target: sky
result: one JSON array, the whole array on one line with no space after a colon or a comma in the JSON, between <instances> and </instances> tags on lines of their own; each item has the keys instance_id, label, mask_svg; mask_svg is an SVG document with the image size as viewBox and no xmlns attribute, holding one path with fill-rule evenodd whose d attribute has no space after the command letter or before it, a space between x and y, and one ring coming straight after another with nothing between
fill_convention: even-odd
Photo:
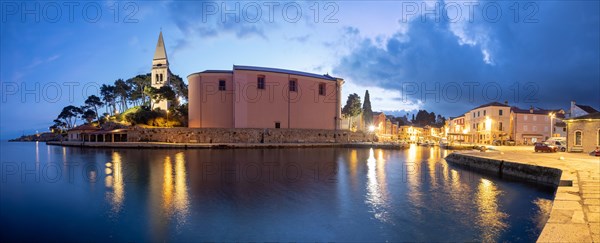
<instances>
[{"instance_id":1,"label":"sky","mask_svg":"<svg viewBox=\"0 0 600 243\"><path fill-rule=\"evenodd\" d=\"M87 96L98 93L98 86L149 72L158 34L162 30L172 73L185 77L192 73L210 69L231 69L234 64L280 68L337 76L344 79L343 99L353 92L364 98L365 90L369 89L373 110L396 115L412 114L420 108L448 117L460 115L479 105L495 101L504 102L523 108L568 109L571 100L600 109L600 5L598 1L261 1L109 1L102 2L17 1L2 1L0 27L0 139L9 139L25 134L46 131L65 105L81 105Z\"/></svg>"}]
</instances>

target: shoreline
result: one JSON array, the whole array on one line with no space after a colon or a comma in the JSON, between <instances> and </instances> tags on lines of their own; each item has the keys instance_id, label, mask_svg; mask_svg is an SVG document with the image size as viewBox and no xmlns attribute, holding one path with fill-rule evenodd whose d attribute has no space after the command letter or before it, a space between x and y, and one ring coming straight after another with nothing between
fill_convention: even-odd
<instances>
[{"instance_id":1,"label":"shoreline","mask_svg":"<svg viewBox=\"0 0 600 243\"><path fill-rule=\"evenodd\" d=\"M374 143L289 143L176 143L154 142L90 142L68 141L47 141L46 145L57 146L77 147L86 148L106 148L129 149L221 149L254 148L258 149L267 148L303 148L326 147L353 148L368 148L391 149L400 149L407 148L408 144Z\"/></svg>"},{"instance_id":2,"label":"shoreline","mask_svg":"<svg viewBox=\"0 0 600 243\"><path fill-rule=\"evenodd\" d=\"M539 154L531 155L531 152L518 151L508 152L484 152L462 151L451 153L445 158L447 162L473 170L496 173L503 177L507 176L525 180L530 183L553 186L556 190L548 220L538 238L536 242L600 242L600 158L592 157L587 158L581 154L556 153L550 154ZM556 155L561 155L557 160Z\"/></svg>"}]
</instances>

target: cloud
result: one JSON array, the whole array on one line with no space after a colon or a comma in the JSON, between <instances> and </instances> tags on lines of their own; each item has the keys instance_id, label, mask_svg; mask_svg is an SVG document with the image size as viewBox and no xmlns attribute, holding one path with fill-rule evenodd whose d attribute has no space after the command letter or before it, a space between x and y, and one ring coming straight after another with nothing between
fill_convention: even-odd
<instances>
[{"instance_id":1,"label":"cloud","mask_svg":"<svg viewBox=\"0 0 600 243\"><path fill-rule=\"evenodd\" d=\"M536 2L540 12L534 17L540 21L532 23L515 22L513 16L507 15L495 22L476 20L472 23L466 22L452 23L443 18L439 21L413 19L406 30L399 31L392 36L381 41L384 45L379 45L377 40L362 38L354 48L340 59L334 70L340 76L362 86L375 86L388 90L400 91L404 101L420 104L425 109L456 115L484 102L508 100L511 104L525 106L533 105L548 108L565 107L571 99L594 105L599 103L600 57L599 38L600 21L597 2L552 2ZM508 13L511 3L500 3L503 10ZM348 32L349 39L356 36L358 30Z\"/></svg>"}]
</instances>

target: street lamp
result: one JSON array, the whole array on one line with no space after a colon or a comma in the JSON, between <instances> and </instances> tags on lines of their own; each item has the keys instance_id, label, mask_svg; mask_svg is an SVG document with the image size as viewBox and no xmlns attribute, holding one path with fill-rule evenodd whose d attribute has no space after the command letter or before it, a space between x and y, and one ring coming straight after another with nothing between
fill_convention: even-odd
<instances>
[{"instance_id":1,"label":"street lamp","mask_svg":"<svg viewBox=\"0 0 600 243\"><path fill-rule=\"evenodd\" d=\"M554 112L550 112L552 113L549 113L550 119L550 137L548 138L552 138L553 136L553 118L555 117L555 113Z\"/></svg>"}]
</instances>

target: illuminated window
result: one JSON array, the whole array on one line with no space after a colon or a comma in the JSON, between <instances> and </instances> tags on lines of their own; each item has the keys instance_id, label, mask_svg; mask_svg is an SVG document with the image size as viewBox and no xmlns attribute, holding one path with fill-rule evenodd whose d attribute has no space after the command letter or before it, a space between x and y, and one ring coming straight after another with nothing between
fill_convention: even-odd
<instances>
[{"instance_id":1,"label":"illuminated window","mask_svg":"<svg viewBox=\"0 0 600 243\"><path fill-rule=\"evenodd\" d=\"M225 80L219 80L219 90L221 91L225 91L226 89L226 84Z\"/></svg>"},{"instance_id":2,"label":"illuminated window","mask_svg":"<svg viewBox=\"0 0 600 243\"><path fill-rule=\"evenodd\" d=\"M293 79L291 80L289 80L289 91L292 92L297 92L297 80Z\"/></svg>"},{"instance_id":3,"label":"illuminated window","mask_svg":"<svg viewBox=\"0 0 600 243\"><path fill-rule=\"evenodd\" d=\"M576 131L575 134L575 146L582 146L582 132L580 131Z\"/></svg>"},{"instance_id":4,"label":"illuminated window","mask_svg":"<svg viewBox=\"0 0 600 243\"><path fill-rule=\"evenodd\" d=\"M259 75L257 78L257 89L265 89L265 76Z\"/></svg>"},{"instance_id":5,"label":"illuminated window","mask_svg":"<svg viewBox=\"0 0 600 243\"><path fill-rule=\"evenodd\" d=\"M319 95L324 95L322 96L326 95L326 87L325 83L319 83Z\"/></svg>"}]
</instances>

